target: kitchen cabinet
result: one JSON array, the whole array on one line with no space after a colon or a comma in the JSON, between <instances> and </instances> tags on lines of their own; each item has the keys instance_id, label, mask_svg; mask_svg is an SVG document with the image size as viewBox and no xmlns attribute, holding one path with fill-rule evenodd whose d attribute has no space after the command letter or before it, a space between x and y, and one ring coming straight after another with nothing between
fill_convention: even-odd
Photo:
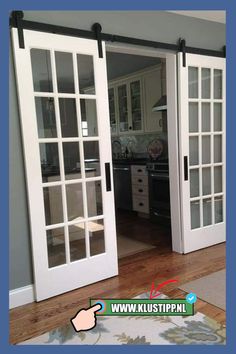
<instances>
[{"instance_id":1,"label":"kitchen cabinet","mask_svg":"<svg viewBox=\"0 0 236 354\"><path fill-rule=\"evenodd\" d=\"M156 102L160 99L162 95L165 91L165 87L161 87L161 65L157 65L153 67L125 77L118 78L109 82L109 86L108 95L109 99L110 119L111 135L118 135L160 132L163 130L162 117L162 112L152 112L152 108Z\"/></svg>"},{"instance_id":2,"label":"kitchen cabinet","mask_svg":"<svg viewBox=\"0 0 236 354\"><path fill-rule=\"evenodd\" d=\"M111 134L115 135L117 132L117 128L116 111L115 94L115 87L110 87L108 90L109 109L110 121Z\"/></svg>"},{"instance_id":3,"label":"kitchen cabinet","mask_svg":"<svg viewBox=\"0 0 236 354\"><path fill-rule=\"evenodd\" d=\"M132 165L131 168L132 191L133 209L133 210L138 212L140 213L149 214L149 202L148 181L148 175L146 170L146 166L142 165Z\"/></svg>"},{"instance_id":4,"label":"kitchen cabinet","mask_svg":"<svg viewBox=\"0 0 236 354\"><path fill-rule=\"evenodd\" d=\"M140 77L129 79L118 81L114 86L110 85L108 93L110 113L110 122L111 132L113 135L118 133L119 135L126 134L132 132L143 132L143 116L142 93L142 81Z\"/></svg>"}]
</instances>

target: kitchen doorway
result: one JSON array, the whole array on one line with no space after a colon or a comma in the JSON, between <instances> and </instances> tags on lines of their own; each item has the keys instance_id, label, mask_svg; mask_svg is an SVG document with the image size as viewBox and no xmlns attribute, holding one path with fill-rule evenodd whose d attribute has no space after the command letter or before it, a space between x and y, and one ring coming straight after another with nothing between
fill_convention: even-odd
<instances>
[{"instance_id":1,"label":"kitchen doorway","mask_svg":"<svg viewBox=\"0 0 236 354\"><path fill-rule=\"evenodd\" d=\"M129 49L108 45L106 56L107 69L109 107L112 153L117 239L118 259L155 248L172 249L169 175L168 140L167 104L166 93L166 60L165 55L148 56L146 52L141 55Z\"/></svg>"}]
</instances>

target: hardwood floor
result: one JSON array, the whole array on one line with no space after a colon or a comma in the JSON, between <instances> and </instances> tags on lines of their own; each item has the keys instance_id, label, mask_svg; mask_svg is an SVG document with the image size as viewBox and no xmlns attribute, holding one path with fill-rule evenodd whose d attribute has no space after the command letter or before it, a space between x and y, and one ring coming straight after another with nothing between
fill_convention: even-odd
<instances>
[{"instance_id":1,"label":"hardwood floor","mask_svg":"<svg viewBox=\"0 0 236 354\"><path fill-rule=\"evenodd\" d=\"M53 329L68 323L71 317L81 308L88 306L88 300L90 297L107 298L131 298L141 293L149 291L154 280L156 285L165 280L173 278L178 279L178 283L172 283L164 287L162 292L172 298L180 298L185 297L185 293L178 289L178 285L201 277L225 268L225 244L221 244L185 255L178 254L171 251L171 243L170 234L167 229L151 223L147 220L143 219L133 222L134 215L128 215L125 214L120 216L116 231L124 236L132 237L144 242L149 242L157 247L154 249L147 251L128 257L119 260L119 276L115 277L96 283L38 303L29 304L10 310L10 343L15 344ZM225 325L225 311L203 301L198 300L195 307L195 311L199 311Z\"/></svg>"}]
</instances>

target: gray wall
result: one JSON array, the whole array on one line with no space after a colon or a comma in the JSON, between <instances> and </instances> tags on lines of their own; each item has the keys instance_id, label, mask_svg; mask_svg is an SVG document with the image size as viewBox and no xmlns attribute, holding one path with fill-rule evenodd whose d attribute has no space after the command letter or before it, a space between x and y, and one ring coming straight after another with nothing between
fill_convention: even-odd
<instances>
[{"instance_id":1,"label":"gray wall","mask_svg":"<svg viewBox=\"0 0 236 354\"><path fill-rule=\"evenodd\" d=\"M177 43L178 38L182 37L186 39L187 45L218 50L225 44L225 25L213 22L186 17L170 13L150 11L143 12L97 11L70 12L54 11L50 12L40 11L27 11L25 14L25 19L42 22L80 28L89 30L94 22L100 22L104 32L171 43ZM29 224L28 220L27 201L23 160L16 92L15 83L15 78L13 72L12 57L10 54L10 290L31 284L33 282Z\"/></svg>"}]
</instances>

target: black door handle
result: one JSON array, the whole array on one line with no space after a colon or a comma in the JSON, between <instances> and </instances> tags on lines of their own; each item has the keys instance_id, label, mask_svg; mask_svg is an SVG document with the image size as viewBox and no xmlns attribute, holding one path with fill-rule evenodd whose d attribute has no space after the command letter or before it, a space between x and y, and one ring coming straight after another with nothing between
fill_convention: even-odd
<instances>
[{"instance_id":1,"label":"black door handle","mask_svg":"<svg viewBox=\"0 0 236 354\"><path fill-rule=\"evenodd\" d=\"M188 156L184 156L184 180L187 181L188 181Z\"/></svg>"},{"instance_id":2,"label":"black door handle","mask_svg":"<svg viewBox=\"0 0 236 354\"><path fill-rule=\"evenodd\" d=\"M111 182L110 167L110 163L105 163L105 168L106 184L106 191L111 191Z\"/></svg>"}]
</instances>

